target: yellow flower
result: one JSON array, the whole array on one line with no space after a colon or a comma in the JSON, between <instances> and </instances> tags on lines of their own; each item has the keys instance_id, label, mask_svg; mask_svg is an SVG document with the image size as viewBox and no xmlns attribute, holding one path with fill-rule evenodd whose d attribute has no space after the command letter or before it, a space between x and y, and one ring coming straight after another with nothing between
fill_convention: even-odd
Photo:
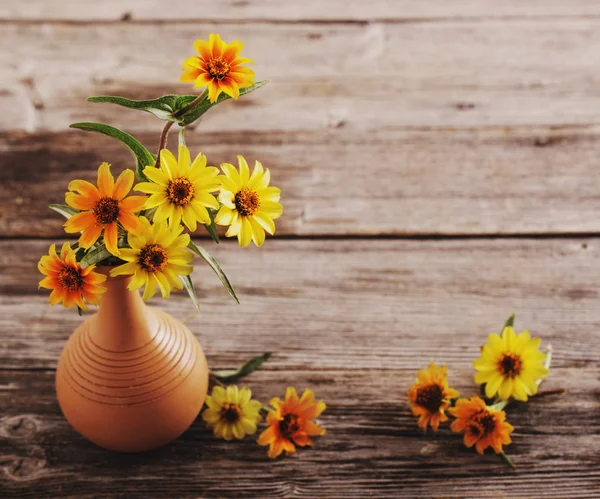
<instances>
[{"instance_id":1,"label":"yellow flower","mask_svg":"<svg viewBox=\"0 0 600 499\"><path fill-rule=\"evenodd\" d=\"M541 338L531 338L529 333L525 331L517 335L512 327L508 326L503 329L502 336L495 334L489 335L487 344L482 347L481 356L473 362L473 367L478 371L475 375L475 383L484 384L486 397L491 398L497 394L501 400L506 400L511 396L518 400L526 401L528 397L537 393L538 385L537 380L547 377L549 371L544 367L545 355L539 351Z\"/></svg>"},{"instance_id":2,"label":"yellow flower","mask_svg":"<svg viewBox=\"0 0 600 499\"><path fill-rule=\"evenodd\" d=\"M39 271L46 276L39 282L39 287L52 290L49 299L51 306L62 302L65 309L77 305L82 309L86 309L84 298L89 304L98 305L101 299L101 294L106 292L106 288L98 285L106 280L106 276L93 271L96 267L92 265L84 268L76 261L75 253L68 242L64 242L59 256L56 252L56 245L52 244L49 249L49 255L42 256L38 264Z\"/></svg>"},{"instance_id":3,"label":"yellow flower","mask_svg":"<svg viewBox=\"0 0 600 499\"><path fill-rule=\"evenodd\" d=\"M503 445L507 445L511 443L510 433L514 430L514 427L506 422L506 415L504 411L500 410L494 410L486 405L484 401L478 396L473 396L470 400L466 399L459 399L454 408L448 409L448 412L457 419L451 423L451 428L453 432L464 432L464 444L469 448L475 445L478 453L482 455L486 448L491 446L496 453L501 453Z\"/></svg>"},{"instance_id":4,"label":"yellow flower","mask_svg":"<svg viewBox=\"0 0 600 499\"><path fill-rule=\"evenodd\" d=\"M308 437L325 435L326 430L316 424L311 420L317 417L326 409L326 405L323 401L315 402L314 393L307 388L299 399L294 387L287 387L284 402L275 396L269 403L275 409L270 411L267 417L268 428L259 435L258 445L269 445L268 456L275 459L284 451L289 455L296 452L295 445L302 446L312 446L312 440Z\"/></svg>"},{"instance_id":5,"label":"yellow flower","mask_svg":"<svg viewBox=\"0 0 600 499\"><path fill-rule=\"evenodd\" d=\"M142 235L138 236L132 234L128 234L128 243L131 248L122 248L120 258L128 262L115 268L110 271L111 277L122 275L133 275L127 289L136 290L145 285L143 299L148 300L156 293L157 284L164 299L168 298L172 289L182 290L183 285L177 276L185 276L191 274L193 268L189 263L193 258L193 254L185 249L191 240L188 234L180 234L184 230L181 225L170 227L164 222L155 223L151 225L145 217L140 217L143 227Z\"/></svg>"},{"instance_id":6,"label":"yellow flower","mask_svg":"<svg viewBox=\"0 0 600 499\"><path fill-rule=\"evenodd\" d=\"M118 239L118 221L128 231L132 233L138 233L141 228L140 220L133 214L141 210L146 200L146 196L132 196L125 198L131 189L134 178L133 172L128 169L122 172L115 183L114 178L110 172L110 165L104 161L99 167L97 180L98 188L89 182L82 180L75 180L69 183L69 192L65 196L66 203L71 207L78 210L84 210L70 218L64 225L65 230L68 234L83 231L79 241L79 246L88 250L99 238L104 228L104 245L110 253L119 256Z\"/></svg>"},{"instance_id":7,"label":"yellow flower","mask_svg":"<svg viewBox=\"0 0 600 499\"><path fill-rule=\"evenodd\" d=\"M408 397L413 415L419 416L418 426L425 431L429 424L435 432L438 428L440 423L449 420L444 411L450 406L450 400L458 397L459 393L457 390L448 387L447 378L447 366L436 367L436 363L431 363L426 370L419 370L417 379L414 385L408 390Z\"/></svg>"},{"instance_id":8,"label":"yellow flower","mask_svg":"<svg viewBox=\"0 0 600 499\"><path fill-rule=\"evenodd\" d=\"M153 218L154 223L167 220L171 226L178 226L182 220L191 232L197 230L197 222L207 225L211 223L207 207L217 210L219 205L215 197L211 193L219 190L221 184L218 177L219 171L216 167L206 167L206 156L199 153L190 166L190 153L186 146L179 145L177 161L172 153L166 149L162 149L160 153L160 169L150 165L144 169L144 174L153 182L143 182L136 185L135 190L151 194L144 205L145 209L157 208Z\"/></svg>"},{"instance_id":9,"label":"yellow flower","mask_svg":"<svg viewBox=\"0 0 600 499\"><path fill-rule=\"evenodd\" d=\"M263 245L265 238L265 231L272 235L275 231L275 225L273 221L281 216L283 207L279 204L280 196L280 189L275 187L269 187L270 173L268 169L264 171L262 164L257 160L251 176L247 162L242 156L238 156L239 168L239 173L233 165L225 163L220 165L226 176L221 179L222 187L218 199L222 206L214 219L216 224L230 226L226 233L226 237L237 236L239 244L244 247L248 245L252 239L257 246Z\"/></svg>"},{"instance_id":10,"label":"yellow flower","mask_svg":"<svg viewBox=\"0 0 600 499\"><path fill-rule=\"evenodd\" d=\"M244 387L240 389L236 386L230 385L225 388L218 386L214 387L210 396L206 400L207 409L201 414L208 427L212 427L215 436L226 440L241 439L246 435L256 434L257 424L260 419L260 411L262 404L256 400L251 400L251 390Z\"/></svg>"},{"instance_id":11,"label":"yellow flower","mask_svg":"<svg viewBox=\"0 0 600 499\"><path fill-rule=\"evenodd\" d=\"M197 40L193 45L199 55L186 59L183 64L183 73L180 80L184 82L193 82L196 88L207 86L209 99L211 103L215 102L222 91L236 100L239 96L239 90L254 85L254 70L241 65L243 64L252 63L251 59L238 57L243 48L243 43L236 40L229 44L225 43L218 34L210 34L208 42L203 40Z\"/></svg>"}]
</instances>

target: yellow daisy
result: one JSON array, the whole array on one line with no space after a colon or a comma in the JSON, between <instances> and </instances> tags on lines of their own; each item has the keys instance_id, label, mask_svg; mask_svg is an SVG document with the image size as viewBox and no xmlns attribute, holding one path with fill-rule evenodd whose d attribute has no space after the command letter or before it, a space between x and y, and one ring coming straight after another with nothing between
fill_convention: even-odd
<instances>
[{"instance_id":1,"label":"yellow daisy","mask_svg":"<svg viewBox=\"0 0 600 499\"><path fill-rule=\"evenodd\" d=\"M122 275L133 275L127 289L136 290L145 285L143 299L148 300L156 293L157 284L164 299L168 298L172 289L182 290L183 285L177 276L185 276L192 273L193 268L189 263L193 258L193 254L185 249L191 240L188 234L181 234L184 228L180 225L170 227L164 222L155 223L151 225L145 217L140 217L143 228L142 235L138 236L129 233L128 238L129 248L122 248L120 258L128 262L115 268L110 271L111 277Z\"/></svg>"},{"instance_id":2,"label":"yellow daisy","mask_svg":"<svg viewBox=\"0 0 600 499\"><path fill-rule=\"evenodd\" d=\"M545 378L549 372L544 366L545 354L538 351L541 343L541 338L532 338L526 330L517 336L512 326L506 326L503 331L501 337L497 334L489 334L488 343L482 347L481 356L473 362L473 367L478 371L475 375L475 383L484 384L486 397L491 398L497 394L501 400L506 400L512 396L517 400L526 401L528 397L535 394L538 388L538 380Z\"/></svg>"},{"instance_id":3,"label":"yellow daisy","mask_svg":"<svg viewBox=\"0 0 600 499\"><path fill-rule=\"evenodd\" d=\"M411 405L411 409L414 415L419 417L418 426L424 430L430 425L434 431L437 431L440 423L449 420L445 412L450 406L451 399L457 398L459 393L456 389L449 388L447 380L447 366L441 366L438 368L435 363L431 363L426 370L419 370L417 379L414 385L408 390L408 398Z\"/></svg>"},{"instance_id":4,"label":"yellow daisy","mask_svg":"<svg viewBox=\"0 0 600 499\"><path fill-rule=\"evenodd\" d=\"M208 41L198 39L193 45L199 55L186 59L183 64L183 73L181 77L181 82L193 82L196 88L207 86L210 103L214 103L222 91L236 100L239 96L239 89L253 86L255 73L252 69L242 66L242 64L252 63L251 59L239 57L244 44L236 40L229 44L225 43L218 34L210 34Z\"/></svg>"},{"instance_id":5,"label":"yellow daisy","mask_svg":"<svg viewBox=\"0 0 600 499\"><path fill-rule=\"evenodd\" d=\"M258 246L263 245L266 231L273 236L275 230L274 220L280 217L282 213L282 206L279 202L280 198L280 189L275 187L269 187L270 173L268 169L264 170L261 162L257 160L251 176L248 165L244 157L238 155L239 171L232 165L227 163L220 164L225 176L221 178L222 186L218 199L222 205L215 218L215 224L230 226L226 233L226 237L237 236L240 246L245 247L252 241Z\"/></svg>"},{"instance_id":6,"label":"yellow daisy","mask_svg":"<svg viewBox=\"0 0 600 499\"><path fill-rule=\"evenodd\" d=\"M260 419L261 402L251 399L251 390L244 387L239 390L237 386L231 385L225 388L218 386L214 387L210 396L206 398L207 409L201 414L208 427L212 427L215 436L226 440L241 439L246 435L251 435L257 432L257 424Z\"/></svg>"},{"instance_id":7,"label":"yellow daisy","mask_svg":"<svg viewBox=\"0 0 600 499\"><path fill-rule=\"evenodd\" d=\"M207 166L206 156L199 153L190 165L190 153L186 146L179 144L178 161L169 150L163 148L160 152L160 168L149 166L145 168L143 172L152 182L143 182L136 185L135 190L146 193L151 194L144 205L145 209L157 208L153 218L153 222L161 222L167 220L171 226L178 226L182 220L189 230L193 232L197 229L197 221L208 226L211 222L207 208L219 209L219 205L215 197L212 193L218 191L220 187L219 170L215 167Z\"/></svg>"}]
</instances>

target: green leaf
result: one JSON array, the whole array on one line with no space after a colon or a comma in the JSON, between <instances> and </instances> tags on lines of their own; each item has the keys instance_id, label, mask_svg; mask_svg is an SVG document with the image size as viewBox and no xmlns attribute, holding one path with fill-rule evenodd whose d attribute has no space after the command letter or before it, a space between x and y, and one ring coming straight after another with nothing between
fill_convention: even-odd
<instances>
[{"instance_id":1,"label":"green leaf","mask_svg":"<svg viewBox=\"0 0 600 499\"><path fill-rule=\"evenodd\" d=\"M83 130L97 132L115 138L127 146L134 157L136 161L136 177L142 181L148 181L147 177L143 174L143 169L147 166L155 164L156 156L151 153L136 139L132 136L114 127L105 124L89 122L75 123L70 125L70 128L74 128Z\"/></svg>"},{"instance_id":2,"label":"green leaf","mask_svg":"<svg viewBox=\"0 0 600 499\"><path fill-rule=\"evenodd\" d=\"M214 241L218 244L220 243L219 237L214 219L214 214L212 210L211 209L207 209L208 212L211 220L211 224L209 225L203 225L206 230Z\"/></svg>"},{"instance_id":3,"label":"green leaf","mask_svg":"<svg viewBox=\"0 0 600 499\"><path fill-rule=\"evenodd\" d=\"M188 246L192 251L205 260L219 278L228 292L237 304L239 305L240 303L233 288L228 279L216 260L212 256L208 251L201 247L196 245L192 240Z\"/></svg>"},{"instance_id":4,"label":"green leaf","mask_svg":"<svg viewBox=\"0 0 600 499\"><path fill-rule=\"evenodd\" d=\"M77 311L79 316L82 316L83 315L83 311L81 307L78 304L77 306Z\"/></svg>"},{"instance_id":5,"label":"green leaf","mask_svg":"<svg viewBox=\"0 0 600 499\"><path fill-rule=\"evenodd\" d=\"M507 327L513 327L515 318L515 314L512 314L506 321L504 325L503 330Z\"/></svg>"},{"instance_id":6,"label":"green leaf","mask_svg":"<svg viewBox=\"0 0 600 499\"><path fill-rule=\"evenodd\" d=\"M215 102L211 103L207 98L202 100L191 109L181 116L177 121L180 126L186 126L194 122L210 109L220 103L231 98L227 94L221 93ZM186 95L184 96L179 96L175 104L175 113L182 109L198 97L195 95ZM265 85L268 82L264 79L249 87L240 90L240 96L245 95Z\"/></svg>"},{"instance_id":7,"label":"green leaf","mask_svg":"<svg viewBox=\"0 0 600 499\"><path fill-rule=\"evenodd\" d=\"M82 267L87 267L92 265L96 265L112 255L106 248L104 244L102 244L87 252L80 262Z\"/></svg>"},{"instance_id":8,"label":"green leaf","mask_svg":"<svg viewBox=\"0 0 600 499\"><path fill-rule=\"evenodd\" d=\"M179 276L179 280L180 279L193 302L196 309L199 314L200 310L199 304L193 283L190 276L187 276Z\"/></svg>"},{"instance_id":9,"label":"green leaf","mask_svg":"<svg viewBox=\"0 0 600 499\"><path fill-rule=\"evenodd\" d=\"M67 219L71 218L71 217L76 214L80 212L79 211L66 205L60 204L50 204L49 207L51 209L65 217Z\"/></svg>"},{"instance_id":10,"label":"green leaf","mask_svg":"<svg viewBox=\"0 0 600 499\"><path fill-rule=\"evenodd\" d=\"M148 100L132 100L117 96L96 96L85 99L90 102L115 104L127 108L148 112L165 121L177 121L173 115L178 96L173 94L169 94L156 99Z\"/></svg>"},{"instance_id":11,"label":"green leaf","mask_svg":"<svg viewBox=\"0 0 600 499\"><path fill-rule=\"evenodd\" d=\"M255 357L246 362L238 370L229 370L211 371L215 378L223 382L231 382L244 377L259 369L265 361L269 360L271 353L267 352L260 356Z\"/></svg>"}]
</instances>

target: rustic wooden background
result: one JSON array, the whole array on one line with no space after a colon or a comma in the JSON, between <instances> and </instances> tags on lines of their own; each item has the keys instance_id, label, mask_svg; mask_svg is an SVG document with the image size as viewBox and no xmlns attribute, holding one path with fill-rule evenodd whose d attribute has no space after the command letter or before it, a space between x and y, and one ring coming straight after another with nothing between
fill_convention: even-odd
<instances>
[{"instance_id":1,"label":"rustic wooden background","mask_svg":"<svg viewBox=\"0 0 600 499\"><path fill-rule=\"evenodd\" d=\"M0 256L0 496L4 498L81 497L287 497L600 498L600 237L600 76L600 3L592 0L432 0L425 2L402 0L194 0L163 2L135 0L4 0L0 6ZM128 152L117 142L66 128L74 121L104 121L136 134L154 151L161 124L152 116L83 101L86 96L108 93L146 99L168 93L190 93L190 87L178 83L181 61L191 54L191 43L211 32L246 42L245 54L256 60L257 75L272 82L264 89L212 111L187 138L192 150L206 152L213 164L234 160L236 153L263 160L283 192L284 213L276 236L260 248L239 249L231 240L212 249L238 290L243 305L236 308L209 269L199 264L194 276L204 313L198 319L185 295L151 303L185 320L200 340L213 367L232 367L251 356L272 350L273 358L246 382L265 403L290 385L312 388L329 405L321 420L329 434L293 457L272 461L250 438L240 443L217 442L199 420L176 443L142 455L120 455L97 448L74 432L61 415L53 390L54 370L62 345L81 319L71 311L47 306L47 292L37 290L36 262L51 242L64 239L60 218L46 204L60 201L70 178L92 179L100 161L112 162L116 171L132 165ZM433 361L450 365L450 383L467 396L475 392L470 364L488 333L497 330L512 311L519 325L553 344L555 355L547 389L566 388L568 395L547 397L510 407L508 418L517 427L509 451L519 469L506 469L492 453L480 458L447 429L424 437L409 412L406 395L418 369Z\"/></svg>"}]
</instances>

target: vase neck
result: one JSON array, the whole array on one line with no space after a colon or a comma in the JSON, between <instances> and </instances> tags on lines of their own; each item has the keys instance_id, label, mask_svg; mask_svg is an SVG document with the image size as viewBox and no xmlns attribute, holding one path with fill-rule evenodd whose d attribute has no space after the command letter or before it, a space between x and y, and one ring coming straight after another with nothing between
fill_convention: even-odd
<instances>
[{"instance_id":1,"label":"vase neck","mask_svg":"<svg viewBox=\"0 0 600 499\"><path fill-rule=\"evenodd\" d=\"M103 295L98 311L90 328L91 339L100 348L111 351L123 352L138 349L149 343L157 329L156 316L144 303L138 290L131 291L126 288L131 279L123 277L109 278L102 285L108 289Z\"/></svg>"}]
</instances>

